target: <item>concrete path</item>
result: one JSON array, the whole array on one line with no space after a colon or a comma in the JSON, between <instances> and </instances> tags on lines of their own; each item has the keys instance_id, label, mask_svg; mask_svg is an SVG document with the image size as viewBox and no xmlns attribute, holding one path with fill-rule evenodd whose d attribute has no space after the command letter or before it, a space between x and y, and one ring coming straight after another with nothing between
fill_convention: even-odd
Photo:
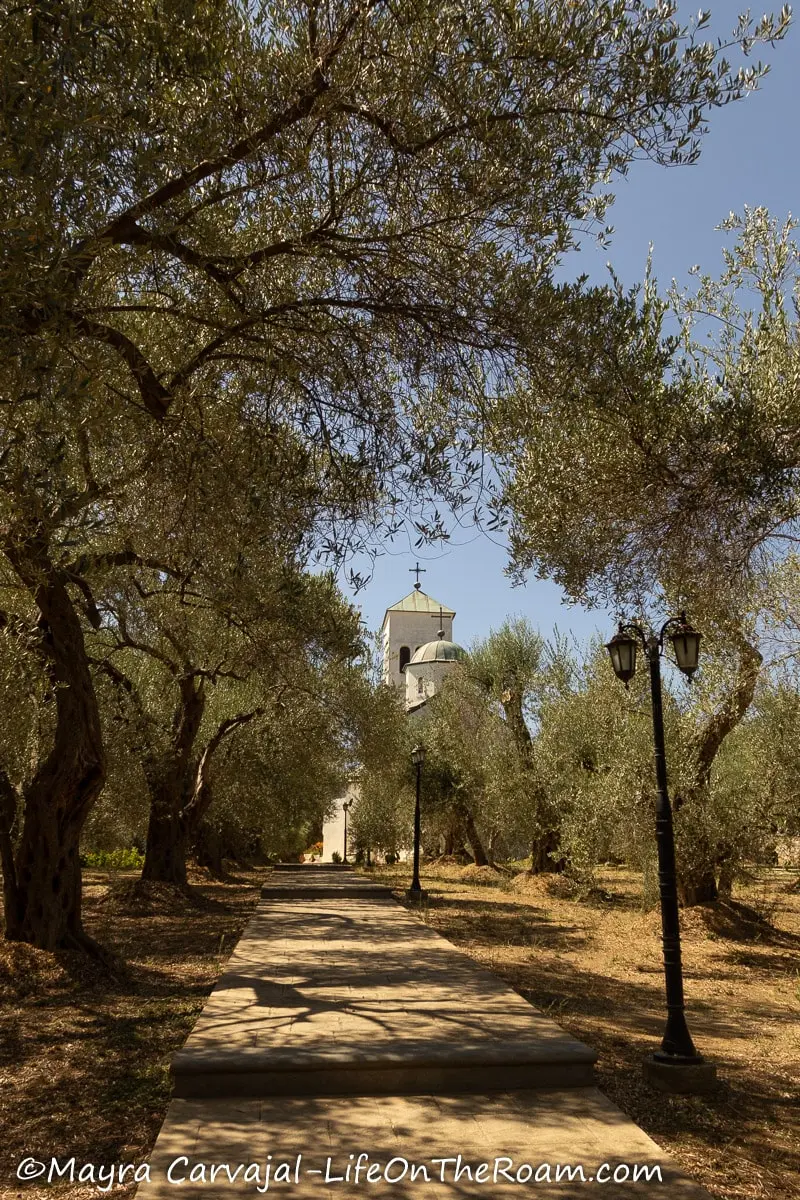
<instances>
[{"instance_id":1,"label":"concrete path","mask_svg":"<svg viewBox=\"0 0 800 1200\"><path fill-rule=\"evenodd\" d=\"M651 1140L592 1085L593 1052L536 1011L506 985L393 901L389 893L346 870L305 868L273 873L255 913L187 1042L172 1062L176 1093L151 1159L151 1182L139 1186L139 1200L185 1197L257 1193L257 1188L292 1192L300 1200L353 1197L361 1194L441 1200L484 1193L493 1200L534 1188L537 1196L675 1197L679 1200L707 1200L707 1194L680 1172ZM641 1169L660 1169L661 1182L655 1174L631 1181Z\"/></svg>"},{"instance_id":2,"label":"concrete path","mask_svg":"<svg viewBox=\"0 0 800 1200\"><path fill-rule=\"evenodd\" d=\"M346 871L332 878L330 872L305 869L282 874L264 889L262 901L173 1067L176 1096L388 1094L519 1088L585 1086L593 1082L594 1052L533 1009L524 999L391 899L391 894Z\"/></svg>"}]
</instances>

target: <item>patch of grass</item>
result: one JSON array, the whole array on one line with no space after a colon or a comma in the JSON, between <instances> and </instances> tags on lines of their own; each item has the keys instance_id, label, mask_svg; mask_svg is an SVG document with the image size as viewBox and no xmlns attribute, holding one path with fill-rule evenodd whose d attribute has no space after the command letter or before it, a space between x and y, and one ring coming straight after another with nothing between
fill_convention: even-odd
<instances>
[{"instance_id":1,"label":"patch of grass","mask_svg":"<svg viewBox=\"0 0 800 1200\"><path fill-rule=\"evenodd\" d=\"M109 851L88 851L81 855L81 864L83 868L122 870L141 870L144 863L144 856L134 848L128 849L116 849Z\"/></svg>"}]
</instances>

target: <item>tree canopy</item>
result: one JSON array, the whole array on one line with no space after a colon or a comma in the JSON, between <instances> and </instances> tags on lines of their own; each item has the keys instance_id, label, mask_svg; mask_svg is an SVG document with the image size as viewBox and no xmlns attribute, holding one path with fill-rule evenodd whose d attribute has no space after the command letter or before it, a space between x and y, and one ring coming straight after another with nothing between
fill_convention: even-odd
<instances>
[{"instance_id":1,"label":"tree canopy","mask_svg":"<svg viewBox=\"0 0 800 1200\"><path fill-rule=\"evenodd\" d=\"M587 352L596 356L596 373L576 372L569 394L554 393L531 376L521 377L517 393L508 400L504 427L506 500L511 511L513 553L518 570L534 568L560 582L572 597L621 605L640 605L647 597L665 596L670 603L689 603L708 620L734 626L762 606L764 585L797 538L800 335L796 309L800 291L800 257L793 235L795 222L779 223L761 208L728 217L719 228L736 235L733 247L724 249L725 268L719 279L704 273L693 289L672 288L663 296L649 274L643 287L625 295L617 284L617 296L628 307L629 337L625 352L594 341Z\"/></svg>"},{"instance_id":2,"label":"tree canopy","mask_svg":"<svg viewBox=\"0 0 800 1200\"><path fill-rule=\"evenodd\" d=\"M30 704L48 706L32 769L23 780L4 767L0 832L8 933L46 948L87 945L80 919L79 835L106 781L107 754L91 637L121 630L119 599L139 588L203 594L231 626L252 628L259 579L304 570L313 552L339 559L409 523L421 539L445 532L445 510L477 503L488 484L482 455L495 398L520 367L566 384L578 348L593 338L627 338L626 305L612 290L553 285L552 267L579 230L600 228L608 182L640 154L671 165L695 161L709 112L758 85L764 67L731 68L724 48L704 40L705 19L685 28L671 3L516 2L387 4L382 0L303 0L290 4L227 0L40 0L6 10L0 22L0 204L6 220L0 251L0 402L0 630L31 677ZM743 50L782 38L790 19L787 9L777 17L740 21L728 47Z\"/></svg>"}]
</instances>

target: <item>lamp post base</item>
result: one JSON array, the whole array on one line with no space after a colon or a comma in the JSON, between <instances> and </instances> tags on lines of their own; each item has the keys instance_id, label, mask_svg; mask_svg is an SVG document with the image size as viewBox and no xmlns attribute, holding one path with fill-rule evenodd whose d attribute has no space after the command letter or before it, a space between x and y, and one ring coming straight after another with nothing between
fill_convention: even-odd
<instances>
[{"instance_id":1,"label":"lamp post base","mask_svg":"<svg viewBox=\"0 0 800 1200\"><path fill-rule=\"evenodd\" d=\"M410 887L405 894L405 898L409 901L415 903L421 903L428 900L429 895L428 892L421 888L416 888Z\"/></svg>"},{"instance_id":2,"label":"lamp post base","mask_svg":"<svg viewBox=\"0 0 800 1200\"><path fill-rule=\"evenodd\" d=\"M643 1060L643 1073L646 1080L660 1091L673 1094L697 1094L712 1091L716 1084L716 1066L712 1063L704 1061L701 1057L686 1058L655 1053Z\"/></svg>"}]
</instances>

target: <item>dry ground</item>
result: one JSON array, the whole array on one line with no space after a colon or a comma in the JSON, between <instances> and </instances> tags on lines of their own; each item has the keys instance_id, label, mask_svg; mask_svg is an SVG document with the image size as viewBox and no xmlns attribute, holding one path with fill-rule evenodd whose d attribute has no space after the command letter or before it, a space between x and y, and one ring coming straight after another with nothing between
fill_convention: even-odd
<instances>
[{"instance_id":1,"label":"dry ground","mask_svg":"<svg viewBox=\"0 0 800 1200\"><path fill-rule=\"evenodd\" d=\"M639 880L621 868L603 871L600 893L588 902L571 897L562 879L501 876L491 870L434 865L422 870L422 884L431 894L422 915L431 925L491 969L563 1027L599 1050L598 1081L603 1090L714 1195L728 1199L800 1197L800 895L785 891L794 875L778 870L763 873L735 902L682 911L685 984L690 1028L699 1051L718 1065L720 1084L709 1097L666 1097L641 1079L640 1061L660 1043L664 1019L659 915L641 907ZM376 870L394 889L405 889L411 880L406 866Z\"/></svg>"},{"instance_id":2,"label":"dry ground","mask_svg":"<svg viewBox=\"0 0 800 1200\"><path fill-rule=\"evenodd\" d=\"M0 943L0 1189L1 1197L98 1197L101 1193L88 1185L60 1183L46 1189L15 1183L16 1164L27 1154L40 1160L76 1158L78 1163L145 1162L163 1120L170 1091L168 1068L172 1054L181 1046L251 913L264 873L239 871L224 882L211 881L204 871L191 877L198 890L198 904L178 901L155 884L144 901L129 894L137 873L85 871L84 916L86 927L95 938L124 957L128 968L114 980L65 953L53 956L20 944ZM132 1185L104 1194L119 1198L134 1193Z\"/></svg>"},{"instance_id":3,"label":"dry ground","mask_svg":"<svg viewBox=\"0 0 800 1200\"><path fill-rule=\"evenodd\" d=\"M604 872L602 894L588 902L569 896L559 883L457 868L439 865L423 871L423 883L432 894L422 917L599 1052L598 1079L604 1090L715 1195L731 1199L800 1197L800 896L785 892L789 873L773 871L739 899L750 907L720 906L683 913L685 974L690 1023L698 1047L719 1065L721 1084L710 1097L670 1098L654 1091L641 1080L639 1061L658 1044L664 1020L658 914L641 908L637 881L623 869ZM23 946L0 944L0 1196L33 1199L47 1195L79 1200L99 1195L92 1187L60 1184L46 1190L14 1183L11 1171L25 1154L100 1163L145 1161L163 1119L169 1093L168 1063L183 1041L256 902L261 873L240 872L225 883L211 882L202 872L193 877L205 904L173 906L155 888L144 905L130 898L124 875L112 889L106 872L87 872L85 916L89 931L128 960L128 975L110 981L63 954L56 959ZM409 881L406 867L385 869L385 879L401 891ZM132 1186L106 1193L116 1198L132 1195Z\"/></svg>"}]
</instances>

